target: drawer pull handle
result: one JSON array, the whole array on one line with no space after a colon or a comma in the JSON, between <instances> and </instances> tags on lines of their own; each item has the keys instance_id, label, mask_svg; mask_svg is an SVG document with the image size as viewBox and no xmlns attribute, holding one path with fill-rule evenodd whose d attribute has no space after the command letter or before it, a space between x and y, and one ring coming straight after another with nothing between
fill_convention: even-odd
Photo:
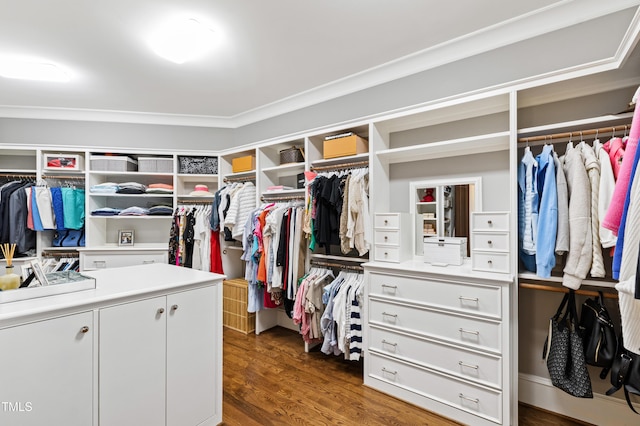
<instances>
[{"instance_id":1,"label":"drawer pull handle","mask_svg":"<svg viewBox=\"0 0 640 426\"><path fill-rule=\"evenodd\" d=\"M151 264L155 263L155 260L143 260L143 264Z\"/></svg>"},{"instance_id":2,"label":"drawer pull handle","mask_svg":"<svg viewBox=\"0 0 640 426\"><path fill-rule=\"evenodd\" d=\"M398 315L396 314L392 314L385 312L383 312L382 315L384 316L393 317L394 319L397 318Z\"/></svg>"},{"instance_id":3,"label":"drawer pull handle","mask_svg":"<svg viewBox=\"0 0 640 426\"><path fill-rule=\"evenodd\" d=\"M468 297L464 296L459 296L459 300L463 301L467 301L477 303L479 302L479 298Z\"/></svg>"},{"instance_id":4,"label":"drawer pull handle","mask_svg":"<svg viewBox=\"0 0 640 426\"><path fill-rule=\"evenodd\" d=\"M387 373L395 376L396 374L397 376L397 371L395 371L387 370L384 366L382 369L383 373Z\"/></svg>"},{"instance_id":5,"label":"drawer pull handle","mask_svg":"<svg viewBox=\"0 0 640 426\"><path fill-rule=\"evenodd\" d=\"M492 220L488 220L487 223L488 225L492 225Z\"/></svg>"},{"instance_id":6,"label":"drawer pull handle","mask_svg":"<svg viewBox=\"0 0 640 426\"><path fill-rule=\"evenodd\" d=\"M94 260L93 262L96 268L105 268L106 266L106 261L104 260Z\"/></svg>"},{"instance_id":7,"label":"drawer pull handle","mask_svg":"<svg viewBox=\"0 0 640 426\"><path fill-rule=\"evenodd\" d=\"M382 343L383 345L387 345L392 346L395 348L397 347L397 343L393 343L385 340L383 338Z\"/></svg>"},{"instance_id":8,"label":"drawer pull handle","mask_svg":"<svg viewBox=\"0 0 640 426\"><path fill-rule=\"evenodd\" d=\"M479 366L477 365L472 365L465 363L461 361L459 361L459 365L462 367L469 368L477 370L479 369Z\"/></svg>"},{"instance_id":9,"label":"drawer pull handle","mask_svg":"<svg viewBox=\"0 0 640 426\"><path fill-rule=\"evenodd\" d=\"M157 310L157 314L162 314L166 311L165 310L164 308L160 308Z\"/></svg>"},{"instance_id":10,"label":"drawer pull handle","mask_svg":"<svg viewBox=\"0 0 640 426\"><path fill-rule=\"evenodd\" d=\"M388 220L384 220L384 224L387 225L388 224Z\"/></svg>"},{"instance_id":11,"label":"drawer pull handle","mask_svg":"<svg viewBox=\"0 0 640 426\"><path fill-rule=\"evenodd\" d=\"M468 334L472 334L478 336L479 336L480 332L478 331L464 330L466 329L460 328L459 329L460 333Z\"/></svg>"},{"instance_id":12,"label":"drawer pull handle","mask_svg":"<svg viewBox=\"0 0 640 426\"><path fill-rule=\"evenodd\" d=\"M461 399L466 400L473 403L478 404L479 404L479 399L475 398L472 398L465 395L461 393L460 392L459 396Z\"/></svg>"},{"instance_id":13,"label":"drawer pull handle","mask_svg":"<svg viewBox=\"0 0 640 426\"><path fill-rule=\"evenodd\" d=\"M487 263L490 265L492 265L492 260L488 260Z\"/></svg>"},{"instance_id":14,"label":"drawer pull handle","mask_svg":"<svg viewBox=\"0 0 640 426\"><path fill-rule=\"evenodd\" d=\"M388 236L384 236L384 240L387 241L388 240Z\"/></svg>"},{"instance_id":15,"label":"drawer pull handle","mask_svg":"<svg viewBox=\"0 0 640 426\"><path fill-rule=\"evenodd\" d=\"M82 332L80 333L88 333L89 331L89 327L87 326L83 326L80 331Z\"/></svg>"},{"instance_id":16,"label":"drawer pull handle","mask_svg":"<svg viewBox=\"0 0 640 426\"><path fill-rule=\"evenodd\" d=\"M388 256L388 252L385 252L384 255L385 257Z\"/></svg>"},{"instance_id":17,"label":"drawer pull handle","mask_svg":"<svg viewBox=\"0 0 640 426\"><path fill-rule=\"evenodd\" d=\"M386 288L393 290L393 291L397 290L397 286L395 285L382 284L381 286L383 289Z\"/></svg>"},{"instance_id":18,"label":"drawer pull handle","mask_svg":"<svg viewBox=\"0 0 640 426\"><path fill-rule=\"evenodd\" d=\"M172 305L171 309L174 311L178 309L178 305L177 304L173 304L175 305Z\"/></svg>"},{"instance_id":19,"label":"drawer pull handle","mask_svg":"<svg viewBox=\"0 0 640 426\"><path fill-rule=\"evenodd\" d=\"M488 245L492 245L492 240L488 240L487 243Z\"/></svg>"}]
</instances>

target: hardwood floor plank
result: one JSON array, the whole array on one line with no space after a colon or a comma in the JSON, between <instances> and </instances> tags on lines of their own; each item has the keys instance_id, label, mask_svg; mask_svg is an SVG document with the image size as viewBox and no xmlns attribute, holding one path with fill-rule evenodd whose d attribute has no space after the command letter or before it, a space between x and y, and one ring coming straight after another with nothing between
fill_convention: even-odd
<instances>
[{"instance_id":1,"label":"hardwood floor plank","mask_svg":"<svg viewBox=\"0 0 640 426\"><path fill-rule=\"evenodd\" d=\"M394 426L414 425L449 426L460 424L367 387L363 383L363 362L346 361L342 357L328 356L315 348L308 353L304 353L304 344L299 334L287 329L277 327L257 335L246 335L230 329L224 329L224 360L223 424L227 426L318 425L351 425ZM577 426L581 423L527 406L521 406L519 422L523 426Z\"/></svg>"}]
</instances>

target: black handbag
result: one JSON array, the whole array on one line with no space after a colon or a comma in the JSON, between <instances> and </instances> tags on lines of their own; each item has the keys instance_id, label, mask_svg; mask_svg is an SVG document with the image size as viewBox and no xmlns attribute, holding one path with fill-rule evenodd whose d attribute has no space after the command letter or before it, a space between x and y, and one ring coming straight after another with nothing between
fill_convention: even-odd
<instances>
[{"instance_id":1,"label":"black handbag","mask_svg":"<svg viewBox=\"0 0 640 426\"><path fill-rule=\"evenodd\" d=\"M599 378L605 379L614 361L617 351L617 339L613 323L605 306L603 293L599 291L599 296L586 300L582 306L579 329L583 338L585 357L586 364L603 368Z\"/></svg>"},{"instance_id":2,"label":"black handbag","mask_svg":"<svg viewBox=\"0 0 640 426\"><path fill-rule=\"evenodd\" d=\"M631 402L630 393L640 395L640 355L624 349L620 338L618 349L618 353L614 360L611 370L611 375L610 379L612 386L606 393L606 395L611 395L616 392L621 388L624 388L625 397L629 407L637 414L640 414L636 411Z\"/></svg>"},{"instance_id":3,"label":"black handbag","mask_svg":"<svg viewBox=\"0 0 640 426\"><path fill-rule=\"evenodd\" d=\"M543 356L546 360L548 370L553 385L573 396L583 398L593 398L590 376L587 369L582 338L578 327L574 291L570 290L564 297L555 315L550 319L549 334L544 350ZM566 309L563 315L565 305Z\"/></svg>"}]
</instances>

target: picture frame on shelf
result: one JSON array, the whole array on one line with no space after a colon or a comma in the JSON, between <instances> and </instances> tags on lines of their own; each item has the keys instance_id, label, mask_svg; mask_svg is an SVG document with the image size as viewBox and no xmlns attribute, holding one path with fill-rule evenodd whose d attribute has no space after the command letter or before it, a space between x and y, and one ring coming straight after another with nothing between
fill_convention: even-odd
<instances>
[{"instance_id":1,"label":"picture frame on shelf","mask_svg":"<svg viewBox=\"0 0 640 426\"><path fill-rule=\"evenodd\" d=\"M118 230L118 245L121 246L133 246L134 244L134 231L132 230Z\"/></svg>"}]
</instances>

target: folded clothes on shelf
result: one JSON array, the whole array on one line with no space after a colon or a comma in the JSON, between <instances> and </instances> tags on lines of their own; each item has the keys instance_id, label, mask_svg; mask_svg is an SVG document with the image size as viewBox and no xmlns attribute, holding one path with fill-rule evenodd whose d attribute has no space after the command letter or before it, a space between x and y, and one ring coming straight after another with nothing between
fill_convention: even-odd
<instances>
[{"instance_id":1,"label":"folded clothes on shelf","mask_svg":"<svg viewBox=\"0 0 640 426\"><path fill-rule=\"evenodd\" d=\"M144 216L149 214L149 209L137 206L132 206L122 210L119 214L119 216Z\"/></svg>"},{"instance_id":2,"label":"folded clothes on shelf","mask_svg":"<svg viewBox=\"0 0 640 426\"><path fill-rule=\"evenodd\" d=\"M95 185L94 185L90 187L90 192L93 193L116 193L119 189L119 188L118 184L111 182L107 182Z\"/></svg>"},{"instance_id":3,"label":"folded clothes on shelf","mask_svg":"<svg viewBox=\"0 0 640 426\"><path fill-rule=\"evenodd\" d=\"M117 216L123 210L114 208L106 207L102 207L104 208L99 208L91 211L91 215L94 216Z\"/></svg>"},{"instance_id":4,"label":"folded clothes on shelf","mask_svg":"<svg viewBox=\"0 0 640 426\"><path fill-rule=\"evenodd\" d=\"M162 205L159 205L149 208L149 212L148 215L155 216L171 216L173 213L173 208L170 206Z\"/></svg>"},{"instance_id":5,"label":"folded clothes on shelf","mask_svg":"<svg viewBox=\"0 0 640 426\"><path fill-rule=\"evenodd\" d=\"M118 184L119 188L117 193L122 194L145 194L147 187L141 183L135 182L125 182Z\"/></svg>"}]
</instances>

